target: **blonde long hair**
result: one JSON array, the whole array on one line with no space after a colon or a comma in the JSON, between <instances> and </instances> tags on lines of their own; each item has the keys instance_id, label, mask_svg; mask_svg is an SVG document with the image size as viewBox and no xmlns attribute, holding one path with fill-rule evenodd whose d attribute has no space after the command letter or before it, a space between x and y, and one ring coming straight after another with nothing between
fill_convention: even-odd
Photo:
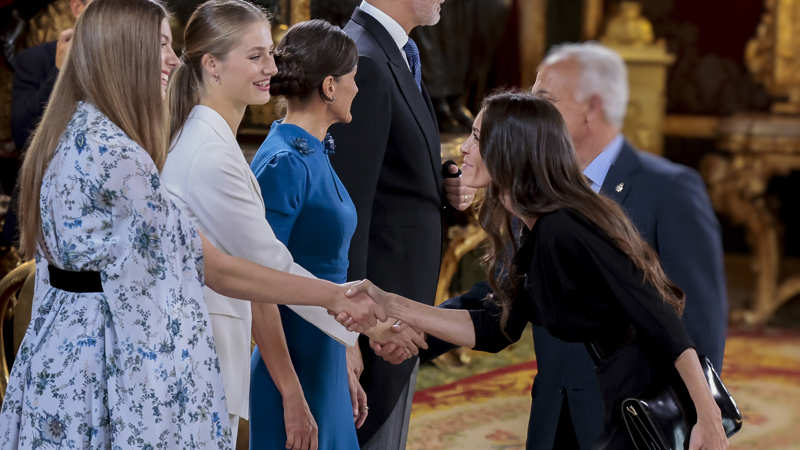
<instances>
[{"instance_id":1,"label":"blonde long hair","mask_svg":"<svg viewBox=\"0 0 800 450\"><path fill-rule=\"evenodd\" d=\"M95 0L89 4L77 22L70 52L60 72L42 118L34 133L21 169L19 210L21 222L21 249L26 256L32 257L42 237L41 226L40 196L43 177L52 159L61 136L76 110L78 101L85 101L94 105L133 140L146 150L160 170L165 160L167 147L167 114L160 87L160 27L168 12L156 0Z\"/></svg>"},{"instance_id":2,"label":"blonde long hair","mask_svg":"<svg viewBox=\"0 0 800 450\"><path fill-rule=\"evenodd\" d=\"M209 0L199 6L192 14L187 23L184 33L184 47L181 58L182 63L174 72L170 80L168 91L170 114L169 139L173 141L184 125L193 107L199 103L204 80L203 74L202 57L208 53L223 62L227 55L239 41L248 24L264 21L269 25L269 16L263 9L245 0Z\"/></svg>"}]
</instances>

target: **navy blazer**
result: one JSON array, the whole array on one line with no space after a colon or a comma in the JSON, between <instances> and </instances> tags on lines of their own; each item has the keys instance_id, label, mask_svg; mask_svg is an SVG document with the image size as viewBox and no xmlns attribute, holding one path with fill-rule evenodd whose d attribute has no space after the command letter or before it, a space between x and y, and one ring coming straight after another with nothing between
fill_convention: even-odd
<instances>
[{"instance_id":1,"label":"navy blazer","mask_svg":"<svg viewBox=\"0 0 800 450\"><path fill-rule=\"evenodd\" d=\"M351 107L353 122L330 127L337 147L331 161L357 208L358 224L350 245L348 280L368 278L382 288L428 304L434 301L441 257L442 211L440 138L433 108L424 85L420 91L399 48L386 29L375 19L357 7L344 30L357 44L359 55L356 81L359 91ZM371 413L358 433L361 443L366 442L388 418L409 378L417 360L410 360L399 366L390 365L374 354L362 336L361 345L365 368L360 380L367 393Z\"/></svg>"},{"instance_id":2,"label":"navy blazer","mask_svg":"<svg viewBox=\"0 0 800 450\"><path fill-rule=\"evenodd\" d=\"M12 105L11 109L12 125L12 133L16 148L21 151L26 145L30 135L34 130L42 115L58 75L58 70L55 66L56 40L23 50L15 58L15 69L12 87Z\"/></svg>"},{"instance_id":3,"label":"navy blazer","mask_svg":"<svg viewBox=\"0 0 800 450\"><path fill-rule=\"evenodd\" d=\"M601 192L621 205L644 238L658 253L665 272L686 294L686 307L683 322L700 355L708 356L717 370L721 369L727 326L728 308L720 228L701 177L696 171L654 155L636 150L626 141L606 177ZM603 407L593 363L582 344L563 342L553 337L542 327L534 327L534 344L539 372L535 379L532 393L533 401L528 434L527 449L552 449L564 399L569 403L572 420L581 448L589 449L603 431ZM478 284L468 293L445 302L444 307L458 309L477 309L485 306L483 300L489 291L488 286L483 282ZM431 349L421 354L423 358L433 357L452 347L436 339L428 338ZM495 342L492 351L499 351L511 342ZM516 341L520 336L511 336Z\"/></svg>"}]
</instances>

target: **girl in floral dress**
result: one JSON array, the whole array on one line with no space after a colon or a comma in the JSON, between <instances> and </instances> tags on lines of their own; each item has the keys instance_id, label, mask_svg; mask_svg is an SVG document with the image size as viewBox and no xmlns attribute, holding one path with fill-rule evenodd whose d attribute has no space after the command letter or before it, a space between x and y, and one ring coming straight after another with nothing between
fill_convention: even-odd
<instances>
[{"instance_id":1,"label":"girl in floral dress","mask_svg":"<svg viewBox=\"0 0 800 450\"><path fill-rule=\"evenodd\" d=\"M171 35L164 8L152 0L96 0L89 5L76 26L71 51L57 81L50 102L25 157L21 177L22 249L37 260L36 284L31 321L18 353L0 415L0 448L230 448L231 437L215 346L202 291L203 283L228 296L272 303L291 297L294 304L315 304L336 311L354 311L367 327L386 316L366 296L353 303L344 297L345 287L277 272L224 254L206 242L163 191L159 175L167 145L163 97L170 72L179 63L171 48Z\"/></svg>"}]
</instances>

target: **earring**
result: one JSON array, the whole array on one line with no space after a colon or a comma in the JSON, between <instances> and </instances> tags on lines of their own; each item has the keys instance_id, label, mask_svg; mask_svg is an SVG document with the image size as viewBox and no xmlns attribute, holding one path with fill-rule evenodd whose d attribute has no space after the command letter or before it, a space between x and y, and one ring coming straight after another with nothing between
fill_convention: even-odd
<instances>
[{"instance_id":1,"label":"earring","mask_svg":"<svg viewBox=\"0 0 800 450\"><path fill-rule=\"evenodd\" d=\"M218 74L214 74L213 77L215 81L218 85L222 85L221 84L220 76Z\"/></svg>"}]
</instances>

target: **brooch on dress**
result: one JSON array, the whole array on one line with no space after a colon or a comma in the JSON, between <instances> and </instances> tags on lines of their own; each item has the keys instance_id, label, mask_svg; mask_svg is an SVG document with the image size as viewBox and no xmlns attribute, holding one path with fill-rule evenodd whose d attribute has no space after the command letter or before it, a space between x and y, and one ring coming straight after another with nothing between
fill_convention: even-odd
<instances>
[{"instance_id":1,"label":"brooch on dress","mask_svg":"<svg viewBox=\"0 0 800 450\"><path fill-rule=\"evenodd\" d=\"M292 140L290 144L294 148L302 155L308 155L313 153L313 148L309 144L307 139L303 137L297 137Z\"/></svg>"},{"instance_id":2,"label":"brooch on dress","mask_svg":"<svg viewBox=\"0 0 800 450\"><path fill-rule=\"evenodd\" d=\"M335 148L336 148L334 140L332 135L328 134L327 134L323 141L324 146L324 150L327 155L330 155L335 154Z\"/></svg>"}]
</instances>

